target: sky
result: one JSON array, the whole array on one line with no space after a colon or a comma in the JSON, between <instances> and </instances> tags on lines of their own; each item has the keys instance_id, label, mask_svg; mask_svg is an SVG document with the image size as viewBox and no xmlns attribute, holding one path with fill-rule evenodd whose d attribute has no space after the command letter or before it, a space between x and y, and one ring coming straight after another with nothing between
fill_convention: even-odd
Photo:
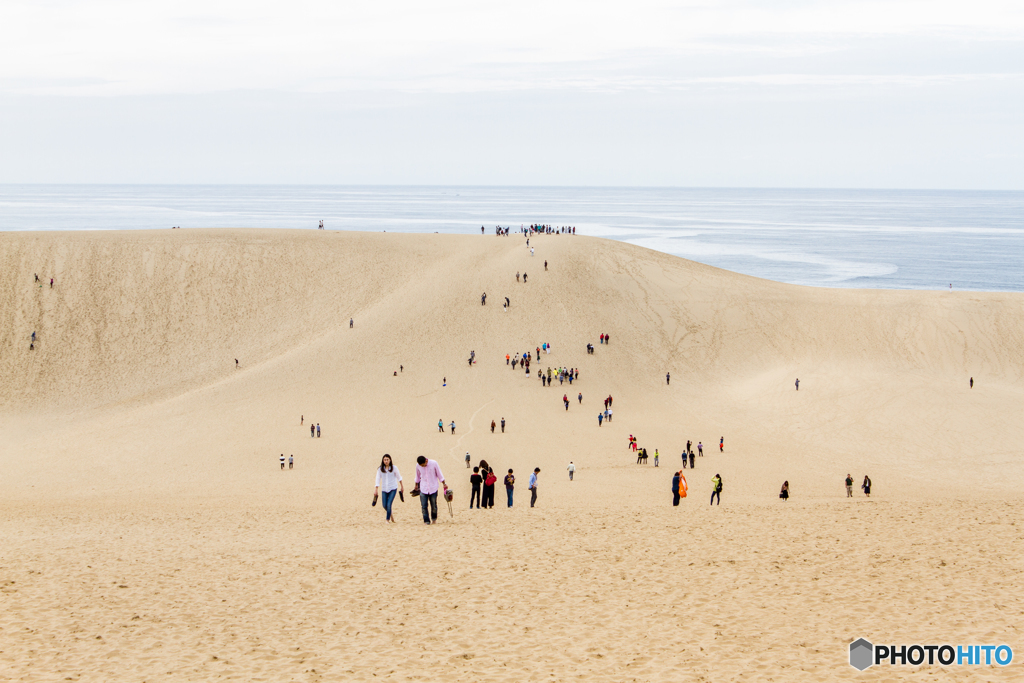
<instances>
[{"instance_id":1,"label":"sky","mask_svg":"<svg viewBox=\"0 0 1024 683\"><path fill-rule=\"evenodd\" d=\"M168 2L5 0L0 4L0 183L287 183L1024 189L1024 3L989 0L797 0L701 2L412 1Z\"/></svg>"}]
</instances>

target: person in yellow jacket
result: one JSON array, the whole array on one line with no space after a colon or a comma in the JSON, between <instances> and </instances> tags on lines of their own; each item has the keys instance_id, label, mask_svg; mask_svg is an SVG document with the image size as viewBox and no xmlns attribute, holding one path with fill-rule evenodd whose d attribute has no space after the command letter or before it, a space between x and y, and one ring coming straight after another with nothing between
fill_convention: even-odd
<instances>
[{"instance_id":1,"label":"person in yellow jacket","mask_svg":"<svg viewBox=\"0 0 1024 683\"><path fill-rule=\"evenodd\" d=\"M715 499L717 495L718 498L718 503L720 506L720 494L722 490L722 481L720 475L716 473L716 475L712 478L713 490L710 504L715 504Z\"/></svg>"}]
</instances>

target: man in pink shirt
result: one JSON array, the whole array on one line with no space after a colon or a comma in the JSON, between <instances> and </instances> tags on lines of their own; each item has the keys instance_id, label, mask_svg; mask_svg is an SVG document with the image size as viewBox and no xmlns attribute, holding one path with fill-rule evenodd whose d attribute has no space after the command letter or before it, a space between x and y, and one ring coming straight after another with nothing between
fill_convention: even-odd
<instances>
[{"instance_id":1,"label":"man in pink shirt","mask_svg":"<svg viewBox=\"0 0 1024 683\"><path fill-rule=\"evenodd\" d=\"M419 495L425 525L437 522L437 497L440 486L445 486L444 478L438 463L434 460L429 460L422 455L417 458L415 482L416 486L419 490ZM430 513L428 516L428 502L430 507Z\"/></svg>"}]
</instances>

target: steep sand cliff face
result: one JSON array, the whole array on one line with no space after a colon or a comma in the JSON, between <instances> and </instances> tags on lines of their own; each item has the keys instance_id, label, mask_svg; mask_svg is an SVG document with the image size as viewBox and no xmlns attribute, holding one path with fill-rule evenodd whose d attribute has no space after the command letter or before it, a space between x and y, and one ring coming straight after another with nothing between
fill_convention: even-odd
<instances>
[{"instance_id":1,"label":"steep sand cliff face","mask_svg":"<svg viewBox=\"0 0 1024 683\"><path fill-rule=\"evenodd\" d=\"M492 449L523 467L533 460L582 458L591 465L626 462L625 437L634 433L651 452L658 447L674 464L687 439L713 447L723 435L734 461L722 464L740 478L733 495L773 495L780 476L816 495L827 495L850 468L878 473L903 495L1020 491L1024 428L1017 418L1024 403L1024 295L819 289L789 286L746 277L624 244L583 237L535 236L532 258L521 237L425 235L242 230L0 235L0 384L3 416L13 451L43 454L60 482L78 467L100 474L100 489L187 490L196 483L160 466L186 452L202 455L216 490L237 481L244 492L249 465L292 447L301 414L327 428L336 467L363 466L386 451L428 452L460 465L464 450ZM530 379L506 365L504 356L534 350L547 341L554 349L535 361ZM536 368L579 367L581 381L542 389ZM490 421L505 416L511 426L504 442L488 441ZM597 416L607 395L615 397L613 424L598 428ZM457 422L456 440L438 441L437 419ZM16 457L15 469L30 461L32 478L44 476L35 458ZM124 481L124 464L141 467ZM612 334L609 346L597 343L601 332ZM31 331L37 331L36 350L28 350ZM23 490L17 476L3 485ZM69 479L61 495L76 490Z\"/></svg>"}]
</instances>

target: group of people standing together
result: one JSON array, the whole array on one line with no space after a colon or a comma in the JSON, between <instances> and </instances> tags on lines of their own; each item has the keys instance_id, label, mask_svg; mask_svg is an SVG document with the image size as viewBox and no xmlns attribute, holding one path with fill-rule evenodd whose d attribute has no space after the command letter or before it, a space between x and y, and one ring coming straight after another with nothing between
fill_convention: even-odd
<instances>
[{"instance_id":1,"label":"group of people standing together","mask_svg":"<svg viewBox=\"0 0 1024 683\"><path fill-rule=\"evenodd\" d=\"M510 358L509 354L506 354L506 364L511 366L512 370L516 370L517 364L524 369L526 375L530 376L530 366L532 362L532 352L526 352L521 355L517 353L514 358ZM537 352L539 356L539 346Z\"/></svg>"},{"instance_id":2,"label":"group of people standing together","mask_svg":"<svg viewBox=\"0 0 1024 683\"><path fill-rule=\"evenodd\" d=\"M529 233L527 233L525 229L523 230L524 234L575 234L576 228L567 226L555 227L544 224L531 224L529 227Z\"/></svg>"},{"instance_id":3,"label":"group of people standing together","mask_svg":"<svg viewBox=\"0 0 1024 683\"><path fill-rule=\"evenodd\" d=\"M612 422L613 412L612 407L613 399L610 394L604 401L604 411L599 413L598 420L599 428L602 424L602 422Z\"/></svg>"},{"instance_id":4,"label":"group of people standing together","mask_svg":"<svg viewBox=\"0 0 1024 683\"><path fill-rule=\"evenodd\" d=\"M486 460L480 460L479 465L474 467L470 477L471 493L469 508L473 509L475 501L477 509L490 509L494 507L494 498L497 474ZM515 479L513 468L509 468L503 479L507 500L507 507L512 509L514 501ZM534 507L537 499L537 484L540 467L534 469L529 480L529 489L531 493L531 500L530 507ZM470 464L470 455L467 451L466 458L468 468Z\"/></svg>"},{"instance_id":5,"label":"group of people standing together","mask_svg":"<svg viewBox=\"0 0 1024 683\"><path fill-rule=\"evenodd\" d=\"M557 380L561 386L564 381L568 381L572 386L573 381L578 379L579 373L578 369L574 368L563 368L561 367L554 369L548 366L546 375L543 373L539 373L541 376L542 386L552 386L553 381Z\"/></svg>"},{"instance_id":6,"label":"group of people standing together","mask_svg":"<svg viewBox=\"0 0 1024 683\"><path fill-rule=\"evenodd\" d=\"M417 457L415 485L410 495L420 499L423 522L428 525L437 523L437 497L441 492L449 504L454 498L452 490L448 487L438 462L421 455ZM404 484L402 475L389 453L384 455L375 473L375 485L372 505L376 506L379 500L384 510L386 523L396 522L393 506L396 496L404 503ZM484 459L474 468L470 480L471 487L470 510L476 505L477 509L494 507L494 493L498 475ZM516 480L511 467L504 477L508 508L513 507ZM535 507L538 495L538 480L541 469L537 466L529 478L529 487L531 494L530 507Z\"/></svg>"}]
</instances>

